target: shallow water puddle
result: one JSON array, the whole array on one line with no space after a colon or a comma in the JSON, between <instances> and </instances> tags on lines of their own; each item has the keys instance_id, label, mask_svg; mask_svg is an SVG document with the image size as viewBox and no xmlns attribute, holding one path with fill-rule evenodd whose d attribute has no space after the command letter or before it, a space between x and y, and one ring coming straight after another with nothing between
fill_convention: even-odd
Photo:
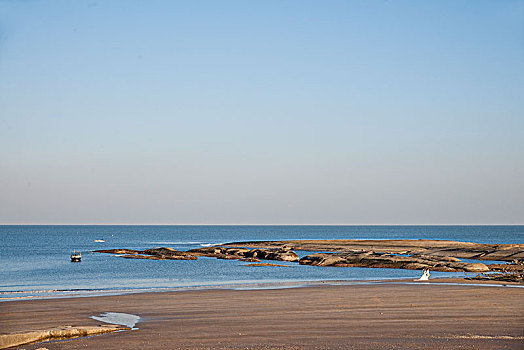
<instances>
[{"instance_id":1,"label":"shallow water puddle","mask_svg":"<svg viewBox=\"0 0 524 350\"><path fill-rule=\"evenodd\" d=\"M134 327L140 320L140 317L136 315L124 313L107 312L96 316L91 316L90 318L103 322L112 324L123 325L128 327L134 330L139 329Z\"/></svg>"}]
</instances>

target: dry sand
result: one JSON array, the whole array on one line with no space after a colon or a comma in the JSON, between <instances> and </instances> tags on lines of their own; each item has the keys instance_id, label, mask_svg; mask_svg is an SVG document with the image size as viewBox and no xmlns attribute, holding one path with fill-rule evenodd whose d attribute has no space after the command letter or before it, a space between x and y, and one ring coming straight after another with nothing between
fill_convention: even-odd
<instances>
[{"instance_id":1,"label":"dry sand","mask_svg":"<svg viewBox=\"0 0 524 350\"><path fill-rule=\"evenodd\" d=\"M0 333L8 333L55 327L63 325L96 325L101 323L88 317L107 312L118 312L134 314L143 318L137 325L139 329L86 338L21 346L19 349L35 349L43 347L50 349L176 349L180 348L273 349L287 348L344 349L524 349L524 288L422 284L414 285L381 283L344 286L328 286L267 290L217 290L151 293L83 298L32 300L0 303Z\"/></svg>"}]
</instances>

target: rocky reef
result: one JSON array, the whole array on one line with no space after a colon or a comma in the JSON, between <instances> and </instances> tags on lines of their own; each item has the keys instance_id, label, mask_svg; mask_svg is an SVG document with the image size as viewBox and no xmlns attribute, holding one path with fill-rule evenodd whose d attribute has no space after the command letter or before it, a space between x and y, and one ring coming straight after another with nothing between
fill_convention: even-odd
<instances>
[{"instance_id":1,"label":"rocky reef","mask_svg":"<svg viewBox=\"0 0 524 350\"><path fill-rule=\"evenodd\" d=\"M519 262L515 261L511 263L501 264L491 264L489 265L490 271L500 272L505 273L523 273L524 275L524 262Z\"/></svg>"},{"instance_id":2,"label":"rocky reef","mask_svg":"<svg viewBox=\"0 0 524 350\"><path fill-rule=\"evenodd\" d=\"M128 249L95 250L96 253L107 253L119 255L125 258L132 259L170 260L195 260L199 257L214 257L220 259L240 260L250 262L260 262L260 259L271 260L298 262L299 258L295 252L284 249L255 249L239 248L217 247L206 247L184 251L180 251L167 247L160 247L141 251Z\"/></svg>"},{"instance_id":3,"label":"rocky reef","mask_svg":"<svg viewBox=\"0 0 524 350\"><path fill-rule=\"evenodd\" d=\"M245 261L255 261L251 259L273 260L295 262L299 262L299 257L296 252L286 249L278 248L280 249L266 249L262 248L258 249L236 248L225 247L221 246L222 247L207 247L190 250L188 252L199 256L214 257L222 259L237 259Z\"/></svg>"},{"instance_id":4,"label":"rocky reef","mask_svg":"<svg viewBox=\"0 0 524 350\"><path fill-rule=\"evenodd\" d=\"M512 273L503 273L487 274L483 274L473 277L469 277L465 278L466 280L487 281L511 282L516 283L524 283L524 273L516 273L510 272Z\"/></svg>"},{"instance_id":5,"label":"rocky reef","mask_svg":"<svg viewBox=\"0 0 524 350\"><path fill-rule=\"evenodd\" d=\"M485 264L479 263L466 263L447 258L443 259L431 256L400 256L392 254L371 252L321 253L314 254L303 257L299 262L300 264L317 266L358 267L388 268L418 270L429 269L433 271L454 272L458 271L471 272L486 272L490 270Z\"/></svg>"},{"instance_id":6,"label":"rocky reef","mask_svg":"<svg viewBox=\"0 0 524 350\"><path fill-rule=\"evenodd\" d=\"M196 260L197 257L184 251L179 251L172 248L166 247L161 247L139 251L140 250L123 249L96 250L93 252L100 253L108 253L113 254L120 255L125 258L132 259L140 259L163 260Z\"/></svg>"},{"instance_id":7,"label":"rocky reef","mask_svg":"<svg viewBox=\"0 0 524 350\"><path fill-rule=\"evenodd\" d=\"M98 250L94 252L116 254L129 259L178 260L195 260L199 257L214 257L220 259L258 263L262 260L297 262L303 265L321 266L387 268L418 270L427 269L434 271L453 272L486 272L490 271L507 273L524 271L524 244L482 244L467 242L432 240L301 240L297 241L273 241L235 242L218 246L204 247L187 251L180 251L167 247L154 248L141 251L128 249ZM485 264L478 262L464 262L460 259L505 261L507 264ZM300 259L297 253L292 250L311 251L317 252Z\"/></svg>"},{"instance_id":8,"label":"rocky reef","mask_svg":"<svg viewBox=\"0 0 524 350\"><path fill-rule=\"evenodd\" d=\"M239 246L247 248L257 248L288 249L305 251L324 252L353 252L357 251L395 254L406 255L422 255L436 257L451 257L459 259L486 260L515 262L524 261L524 244L483 244L468 242L437 240L365 240L345 239L343 240L305 240L283 241L254 241L229 243L225 245L232 247Z\"/></svg>"}]
</instances>

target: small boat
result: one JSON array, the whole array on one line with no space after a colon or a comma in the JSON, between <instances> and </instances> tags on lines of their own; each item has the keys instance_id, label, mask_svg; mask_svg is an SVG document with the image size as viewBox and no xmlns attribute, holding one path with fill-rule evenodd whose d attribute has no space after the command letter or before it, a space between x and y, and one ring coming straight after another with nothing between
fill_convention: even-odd
<instances>
[{"instance_id":1,"label":"small boat","mask_svg":"<svg viewBox=\"0 0 524 350\"><path fill-rule=\"evenodd\" d=\"M81 252L79 251L73 250L70 257L71 258L71 262L81 262Z\"/></svg>"},{"instance_id":2,"label":"small boat","mask_svg":"<svg viewBox=\"0 0 524 350\"><path fill-rule=\"evenodd\" d=\"M424 269L423 275L418 279L419 281L428 280L429 280L430 274L429 269Z\"/></svg>"},{"instance_id":3,"label":"small boat","mask_svg":"<svg viewBox=\"0 0 524 350\"><path fill-rule=\"evenodd\" d=\"M105 242L105 240L103 239L95 239L94 242Z\"/></svg>"}]
</instances>

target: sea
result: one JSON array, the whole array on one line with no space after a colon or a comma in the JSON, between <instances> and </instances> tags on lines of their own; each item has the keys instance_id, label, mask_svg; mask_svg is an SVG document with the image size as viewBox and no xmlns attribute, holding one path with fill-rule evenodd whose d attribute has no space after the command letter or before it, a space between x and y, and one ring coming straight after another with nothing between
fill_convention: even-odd
<instances>
[{"instance_id":1,"label":"sea","mask_svg":"<svg viewBox=\"0 0 524 350\"><path fill-rule=\"evenodd\" d=\"M179 251L237 241L316 239L424 239L451 240L484 243L524 243L524 226L294 226L215 226L107 225L0 225L0 302L24 299L78 297L146 292L175 291L216 288L248 289L265 288L283 288L322 283L362 283L366 281L385 281L395 279L414 279L422 275L420 271L392 269L334 267L317 267L285 262L275 262L287 266L250 266L245 262L202 257L197 260L158 260L126 259L109 254L93 253L98 249L127 248L141 250L156 247L171 247ZM465 273L432 272L432 277L465 277ZM73 249L82 251L81 263L72 263L69 258ZM297 251L301 257L312 253Z\"/></svg>"}]
</instances>

